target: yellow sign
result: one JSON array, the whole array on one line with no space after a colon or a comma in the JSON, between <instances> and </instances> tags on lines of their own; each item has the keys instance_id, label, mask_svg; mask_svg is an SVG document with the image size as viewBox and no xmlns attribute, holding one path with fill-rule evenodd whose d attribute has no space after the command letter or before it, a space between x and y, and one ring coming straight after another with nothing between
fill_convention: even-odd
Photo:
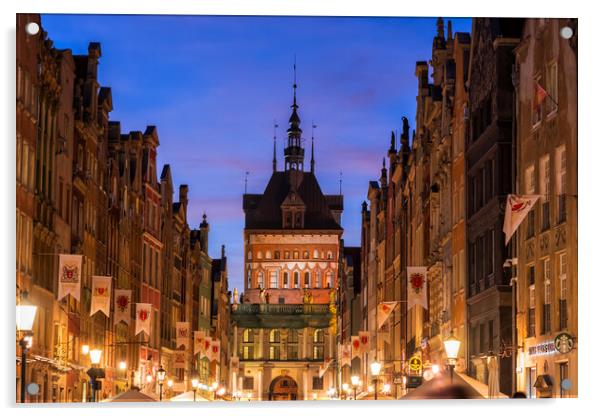
<instances>
[{"instance_id":1,"label":"yellow sign","mask_svg":"<svg viewBox=\"0 0 602 416\"><path fill-rule=\"evenodd\" d=\"M421 359L417 356L413 356L415 357L410 358L409 363L409 368L413 371L421 371L422 369L422 363Z\"/></svg>"}]
</instances>

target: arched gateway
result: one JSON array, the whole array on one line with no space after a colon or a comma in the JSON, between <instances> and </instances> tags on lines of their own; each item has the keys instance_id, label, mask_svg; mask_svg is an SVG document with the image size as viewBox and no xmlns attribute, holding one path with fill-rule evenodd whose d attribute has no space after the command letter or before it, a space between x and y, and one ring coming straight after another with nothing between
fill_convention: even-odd
<instances>
[{"instance_id":1,"label":"arched gateway","mask_svg":"<svg viewBox=\"0 0 602 416\"><path fill-rule=\"evenodd\" d=\"M294 379L288 376L277 376L271 383L269 389L269 400L297 400L298 388L297 384Z\"/></svg>"}]
</instances>

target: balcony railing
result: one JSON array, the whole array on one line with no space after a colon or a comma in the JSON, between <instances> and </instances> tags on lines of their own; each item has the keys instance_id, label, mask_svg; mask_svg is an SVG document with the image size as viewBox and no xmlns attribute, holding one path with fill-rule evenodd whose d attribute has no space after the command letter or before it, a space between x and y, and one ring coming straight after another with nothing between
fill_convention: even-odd
<instances>
[{"instance_id":1,"label":"balcony railing","mask_svg":"<svg viewBox=\"0 0 602 416\"><path fill-rule=\"evenodd\" d=\"M237 315L250 314L274 314L291 315L314 314L324 314L329 313L329 304L246 304L242 303L233 308L233 314Z\"/></svg>"}]
</instances>

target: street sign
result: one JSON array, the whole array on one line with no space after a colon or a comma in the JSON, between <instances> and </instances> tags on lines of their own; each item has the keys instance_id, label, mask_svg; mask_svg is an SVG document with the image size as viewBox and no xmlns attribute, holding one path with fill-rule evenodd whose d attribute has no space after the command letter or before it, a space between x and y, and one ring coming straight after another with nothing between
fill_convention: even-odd
<instances>
[{"instance_id":1,"label":"street sign","mask_svg":"<svg viewBox=\"0 0 602 416\"><path fill-rule=\"evenodd\" d=\"M394 378L393 381L394 384L402 384L403 382L402 378Z\"/></svg>"},{"instance_id":2,"label":"street sign","mask_svg":"<svg viewBox=\"0 0 602 416\"><path fill-rule=\"evenodd\" d=\"M421 359L417 356L413 356L415 357L410 358L409 362L409 366L410 370L415 371L421 371L422 369L422 363Z\"/></svg>"}]
</instances>

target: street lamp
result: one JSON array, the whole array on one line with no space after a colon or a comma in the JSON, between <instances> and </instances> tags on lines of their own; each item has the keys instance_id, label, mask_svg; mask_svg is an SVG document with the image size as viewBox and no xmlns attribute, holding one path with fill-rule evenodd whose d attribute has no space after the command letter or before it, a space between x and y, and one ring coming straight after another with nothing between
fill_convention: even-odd
<instances>
[{"instance_id":1,"label":"street lamp","mask_svg":"<svg viewBox=\"0 0 602 416\"><path fill-rule=\"evenodd\" d=\"M89 351L90 362L92 366L87 373L89 375L92 392L92 396L91 401L95 403L96 399L97 383L98 383L97 379L104 378L104 371L102 368L98 368L101 360L102 350L96 348Z\"/></svg>"},{"instance_id":2,"label":"street lamp","mask_svg":"<svg viewBox=\"0 0 602 416\"><path fill-rule=\"evenodd\" d=\"M19 341L19 345L21 348L21 385L20 398L22 403L25 403L26 377L26 363L27 351L31 348L33 341L32 329L37 309L35 305L30 304L24 299L16 306L16 329L23 334Z\"/></svg>"},{"instance_id":3,"label":"street lamp","mask_svg":"<svg viewBox=\"0 0 602 416\"><path fill-rule=\"evenodd\" d=\"M127 366L127 363L124 361L120 361L119 365L119 369L122 370L126 370Z\"/></svg>"},{"instance_id":4,"label":"street lamp","mask_svg":"<svg viewBox=\"0 0 602 416\"><path fill-rule=\"evenodd\" d=\"M385 383L382 390L384 394L388 395L390 392L390 388L391 390L390 384L386 383Z\"/></svg>"},{"instance_id":5,"label":"street lamp","mask_svg":"<svg viewBox=\"0 0 602 416\"><path fill-rule=\"evenodd\" d=\"M158 379L160 393L159 397L159 401L162 401L163 385L166 375L166 371L161 364L159 368L157 371L157 381Z\"/></svg>"},{"instance_id":6,"label":"street lamp","mask_svg":"<svg viewBox=\"0 0 602 416\"><path fill-rule=\"evenodd\" d=\"M327 393L330 399L333 400L336 396L336 389L335 391L334 387L330 387L332 388L329 388Z\"/></svg>"},{"instance_id":7,"label":"street lamp","mask_svg":"<svg viewBox=\"0 0 602 416\"><path fill-rule=\"evenodd\" d=\"M351 378L351 382L353 387L354 395L354 400L357 400L357 390L360 385L360 379L358 375L353 375Z\"/></svg>"},{"instance_id":8,"label":"street lamp","mask_svg":"<svg viewBox=\"0 0 602 416\"><path fill-rule=\"evenodd\" d=\"M373 377L374 389L374 399L378 401L377 383L378 385L378 376L380 373L382 365L379 361L375 361L370 364L371 372Z\"/></svg>"},{"instance_id":9,"label":"street lamp","mask_svg":"<svg viewBox=\"0 0 602 416\"><path fill-rule=\"evenodd\" d=\"M343 383L342 387L342 391L346 392L345 393L345 400L347 400L348 393L350 388L348 383Z\"/></svg>"},{"instance_id":10,"label":"street lamp","mask_svg":"<svg viewBox=\"0 0 602 416\"><path fill-rule=\"evenodd\" d=\"M198 379L194 378L193 378L191 382L192 383L193 393L193 401L196 401L196 393L199 383Z\"/></svg>"},{"instance_id":11,"label":"street lamp","mask_svg":"<svg viewBox=\"0 0 602 416\"><path fill-rule=\"evenodd\" d=\"M453 376L455 365L457 359L461 341L452 335L444 341L444 346L446 353L450 369L450 379L453 383Z\"/></svg>"},{"instance_id":12,"label":"street lamp","mask_svg":"<svg viewBox=\"0 0 602 416\"><path fill-rule=\"evenodd\" d=\"M90 349L89 345L85 344L83 345L82 346L81 351L83 355L87 355L89 353Z\"/></svg>"}]
</instances>

